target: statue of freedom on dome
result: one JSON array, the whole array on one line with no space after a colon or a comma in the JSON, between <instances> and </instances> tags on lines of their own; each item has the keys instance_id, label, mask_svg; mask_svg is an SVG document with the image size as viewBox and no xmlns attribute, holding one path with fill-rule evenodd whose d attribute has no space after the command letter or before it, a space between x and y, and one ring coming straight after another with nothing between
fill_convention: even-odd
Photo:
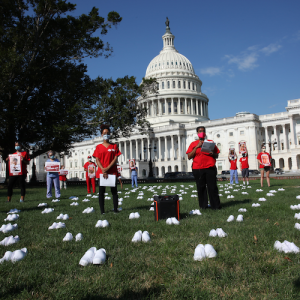
<instances>
[{"instance_id":1,"label":"statue of freedom on dome","mask_svg":"<svg viewBox=\"0 0 300 300\"><path fill-rule=\"evenodd\" d=\"M167 16L165 24L168 28L169 26L169 20Z\"/></svg>"}]
</instances>

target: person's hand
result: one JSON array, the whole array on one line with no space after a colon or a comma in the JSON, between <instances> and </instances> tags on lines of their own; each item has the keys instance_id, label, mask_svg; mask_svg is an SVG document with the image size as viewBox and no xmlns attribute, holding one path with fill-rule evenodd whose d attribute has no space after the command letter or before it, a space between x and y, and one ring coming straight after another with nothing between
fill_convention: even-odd
<instances>
[{"instance_id":1,"label":"person's hand","mask_svg":"<svg viewBox=\"0 0 300 300\"><path fill-rule=\"evenodd\" d=\"M199 139L199 143L195 146L197 147L194 148L199 149L197 148L202 147L204 141L200 140Z\"/></svg>"},{"instance_id":2,"label":"person's hand","mask_svg":"<svg viewBox=\"0 0 300 300\"><path fill-rule=\"evenodd\" d=\"M22 162L24 158L24 157L22 155L20 158Z\"/></svg>"},{"instance_id":3,"label":"person's hand","mask_svg":"<svg viewBox=\"0 0 300 300\"><path fill-rule=\"evenodd\" d=\"M105 171L103 174L103 178L106 179L108 178L108 175Z\"/></svg>"},{"instance_id":4,"label":"person's hand","mask_svg":"<svg viewBox=\"0 0 300 300\"><path fill-rule=\"evenodd\" d=\"M6 160L7 162L9 159L9 157L7 157Z\"/></svg>"},{"instance_id":5,"label":"person's hand","mask_svg":"<svg viewBox=\"0 0 300 300\"><path fill-rule=\"evenodd\" d=\"M211 152L210 150L209 155L213 156L214 152L212 150Z\"/></svg>"},{"instance_id":6,"label":"person's hand","mask_svg":"<svg viewBox=\"0 0 300 300\"><path fill-rule=\"evenodd\" d=\"M103 168L102 171L103 173L107 173L108 169L109 168Z\"/></svg>"}]
</instances>

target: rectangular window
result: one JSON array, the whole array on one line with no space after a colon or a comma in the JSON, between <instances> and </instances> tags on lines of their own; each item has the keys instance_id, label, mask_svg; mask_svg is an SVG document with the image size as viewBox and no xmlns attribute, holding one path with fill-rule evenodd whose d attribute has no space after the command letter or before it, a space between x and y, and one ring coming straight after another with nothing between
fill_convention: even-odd
<instances>
[{"instance_id":1,"label":"rectangular window","mask_svg":"<svg viewBox=\"0 0 300 300\"><path fill-rule=\"evenodd\" d=\"M240 135L244 135L244 131L240 131Z\"/></svg>"},{"instance_id":2,"label":"rectangular window","mask_svg":"<svg viewBox=\"0 0 300 300\"><path fill-rule=\"evenodd\" d=\"M171 102L168 102L168 112L171 113Z\"/></svg>"},{"instance_id":3,"label":"rectangular window","mask_svg":"<svg viewBox=\"0 0 300 300\"><path fill-rule=\"evenodd\" d=\"M233 132L229 132L229 136L233 136Z\"/></svg>"},{"instance_id":4,"label":"rectangular window","mask_svg":"<svg viewBox=\"0 0 300 300\"><path fill-rule=\"evenodd\" d=\"M284 143L281 143L281 150L284 150Z\"/></svg>"},{"instance_id":5,"label":"rectangular window","mask_svg":"<svg viewBox=\"0 0 300 300\"><path fill-rule=\"evenodd\" d=\"M84 179L84 174L83 172L81 178Z\"/></svg>"},{"instance_id":6,"label":"rectangular window","mask_svg":"<svg viewBox=\"0 0 300 300\"><path fill-rule=\"evenodd\" d=\"M218 163L218 171L222 171L222 163Z\"/></svg>"},{"instance_id":7,"label":"rectangular window","mask_svg":"<svg viewBox=\"0 0 300 300\"><path fill-rule=\"evenodd\" d=\"M170 87L170 82L168 80L167 85L168 90Z\"/></svg>"},{"instance_id":8,"label":"rectangular window","mask_svg":"<svg viewBox=\"0 0 300 300\"><path fill-rule=\"evenodd\" d=\"M173 88L175 88L175 81L173 81Z\"/></svg>"},{"instance_id":9,"label":"rectangular window","mask_svg":"<svg viewBox=\"0 0 300 300\"><path fill-rule=\"evenodd\" d=\"M70 168L72 168L72 161L70 161Z\"/></svg>"},{"instance_id":10,"label":"rectangular window","mask_svg":"<svg viewBox=\"0 0 300 300\"><path fill-rule=\"evenodd\" d=\"M190 82L188 82L188 89L190 89Z\"/></svg>"},{"instance_id":11,"label":"rectangular window","mask_svg":"<svg viewBox=\"0 0 300 300\"><path fill-rule=\"evenodd\" d=\"M186 89L186 83L187 82L183 81L183 88Z\"/></svg>"},{"instance_id":12,"label":"rectangular window","mask_svg":"<svg viewBox=\"0 0 300 300\"><path fill-rule=\"evenodd\" d=\"M164 82L162 82L162 89L164 89Z\"/></svg>"},{"instance_id":13,"label":"rectangular window","mask_svg":"<svg viewBox=\"0 0 300 300\"><path fill-rule=\"evenodd\" d=\"M195 88L195 86L193 82L192 84L193 89L192 87L193 91Z\"/></svg>"},{"instance_id":14,"label":"rectangular window","mask_svg":"<svg viewBox=\"0 0 300 300\"><path fill-rule=\"evenodd\" d=\"M283 133L283 129L280 129L280 133Z\"/></svg>"},{"instance_id":15,"label":"rectangular window","mask_svg":"<svg viewBox=\"0 0 300 300\"><path fill-rule=\"evenodd\" d=\"M178 81L178 88L181 88L181 83L182 82Z\"/></svg>"},{"instance_id":16,"label":"rectangular window","mask_svg":"<svg viewBox=\"0 0 300 300\"><path fill-rule=\"evenodd\" d=\"M75 168L77 168L77 162L75 162Z\"/></svg>"},{"instance_id":17,"label":"rectangular window","mask_svg":"<svg viewBox=\"0 0 300 300\"><path fill-rule=\"evenodd\" d=\"M177 113L177 102L175 100L174 105L174 112Z\"/></svg>"},{"instance_id":18,"label":"rectangular window","mask_svg":"<svg viewBox=\"0 0 300 300\"><path fill-rule=\"evenodd\" d=\"M274 132L273 130L271 134L272 134L273 136Z\"/></svg>"},{"instance_id":19,"label":"rectangular window","mask_svg":"<svg viewBox=\"0 0 300 300\"><path fill-rule=\"evenodd\" d=\"M165 114L165 103L163 103L162 106L163 114Z\"/></svg>"},{"instance_id":20,"label":"rectangular window","mask_svg":"<svg viewBox=\"0 0 300 300\"><path fill-rule=\"evenodd\" d=\"M157 83L157 90L159 90L159 83Z\"/></svg>"}]
</instances>

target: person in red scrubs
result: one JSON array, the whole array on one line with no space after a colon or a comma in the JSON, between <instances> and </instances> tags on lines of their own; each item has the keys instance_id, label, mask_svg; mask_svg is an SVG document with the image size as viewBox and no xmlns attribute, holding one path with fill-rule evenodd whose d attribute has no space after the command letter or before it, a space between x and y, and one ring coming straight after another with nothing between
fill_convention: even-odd
<instances>
[{"instance_id":1,"label":"person in red scrubs","mask_svg":"<svg viewBox=\"0 0 300 300\"><path fill-rule=\"evenodd\" d=\"M93 192L95 195L96 191L95 180L96 174L93 172L96 172L96 165L93 161L92 163L92 157L90 156L88 156L88 163L87 161L84 165L84 171L86 171L86 177L87 189L88 195L86 196L91 196L91 190L90 185L92 185Z\"/></svg>"},{"instance_id":2,"label":"person in red scrubs","mask_svg":"<svg viewBox=\"0 0 300 300\"><path fill-rule=\"evenodd\" d=\"M15 148L16 152L12 154L17 154L21 156L22 171L20 175L9 176L7 200L10 203L13 192L13 188L14 184L18 181L21 189L21 195L20 202L24 202L25 195L26 191L25 186L25 180L27 176L27 166L29 163L30 159L28 154L26 151L22 151L22 147L20 143L19 142L15 142ZM8 161L9 157L5 159Z\"/></svg>"},{"instance_id":3,"label":"person in red scrubs","mask_svg":"<svg viewBox=\"0 0 300 300\"><path fill-rule=\"evenodd\" d=\"M270 154L266 152L266 147L263 143L261 150L262 148L262 152L258 154L257 158L260 164L261 174L261 187L263 187L264 171L266 172L266 176L268 187L270 187L270 180L269 176L271 165L271 160L272 158Z\"/></svg>"},{"instance_id":4,"label":"person in red scrubs","mask_svg":"<svg viewBox=\"0 0 300 300\"><path fill-rule=\"evenodd\" d=\"M196 182L198 195L198 199L200 208L204 209L208 208L208 200L206 192L206 184L207 186L207 190L209 195L210 203L212 209L219 209L221 208L216 178L217 172L216 165L216 158L218 158L218 154L220 153L219 149L215 146L213 151L209 153L203 152L201 150L206 135L204 125L196 128L199 139L191 143L186 153L188 156L188 160L193 159L192 169ZM211 140L207 140L208 142Z\"/></svg>"},{"instance_id":5,"label":"person in red scrubs","mask_svg":"<svg viewBox=\"0 0 300 300\"><path fill-rule=\"evenodd\" d=\"M101 125L100 129L103 140L103 143L98 145L97 146L92 156L95 157L98 168L96 175L97 178L100 178L100 174L103 174L103 178L106 179L108 178L108 175L114 175L117 180L117 158L122 154L119 150L117 145L109 142L110 136L110 131L109 126L105 125ZM118 214L118 200L117 185L117 181L115 181L115 186L111 187L111 191L113 198L114 212ZM99 183L99 202L101 214L104 214L104 200L105 186L101 186Z\"/></svg>"}]
</instances>

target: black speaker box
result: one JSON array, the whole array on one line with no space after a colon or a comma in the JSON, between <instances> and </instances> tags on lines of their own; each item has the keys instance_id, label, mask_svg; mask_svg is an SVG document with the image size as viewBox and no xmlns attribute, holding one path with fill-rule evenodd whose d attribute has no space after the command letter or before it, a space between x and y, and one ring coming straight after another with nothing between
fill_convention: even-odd
<instances>
[{"instance_id":1,"label":"black speaker box","mask_svg":"<svg viewBox=\"0 0 300 300\"><path fill-rule=\"evenodd\" d=\"M177 195L162 195L158 196L154 196L154 205L155 221L157 221L161 219L166 219L172 217L176 217L178 221L180 217L180 213L179 196Z\"/></svg>"}]
</instances>

